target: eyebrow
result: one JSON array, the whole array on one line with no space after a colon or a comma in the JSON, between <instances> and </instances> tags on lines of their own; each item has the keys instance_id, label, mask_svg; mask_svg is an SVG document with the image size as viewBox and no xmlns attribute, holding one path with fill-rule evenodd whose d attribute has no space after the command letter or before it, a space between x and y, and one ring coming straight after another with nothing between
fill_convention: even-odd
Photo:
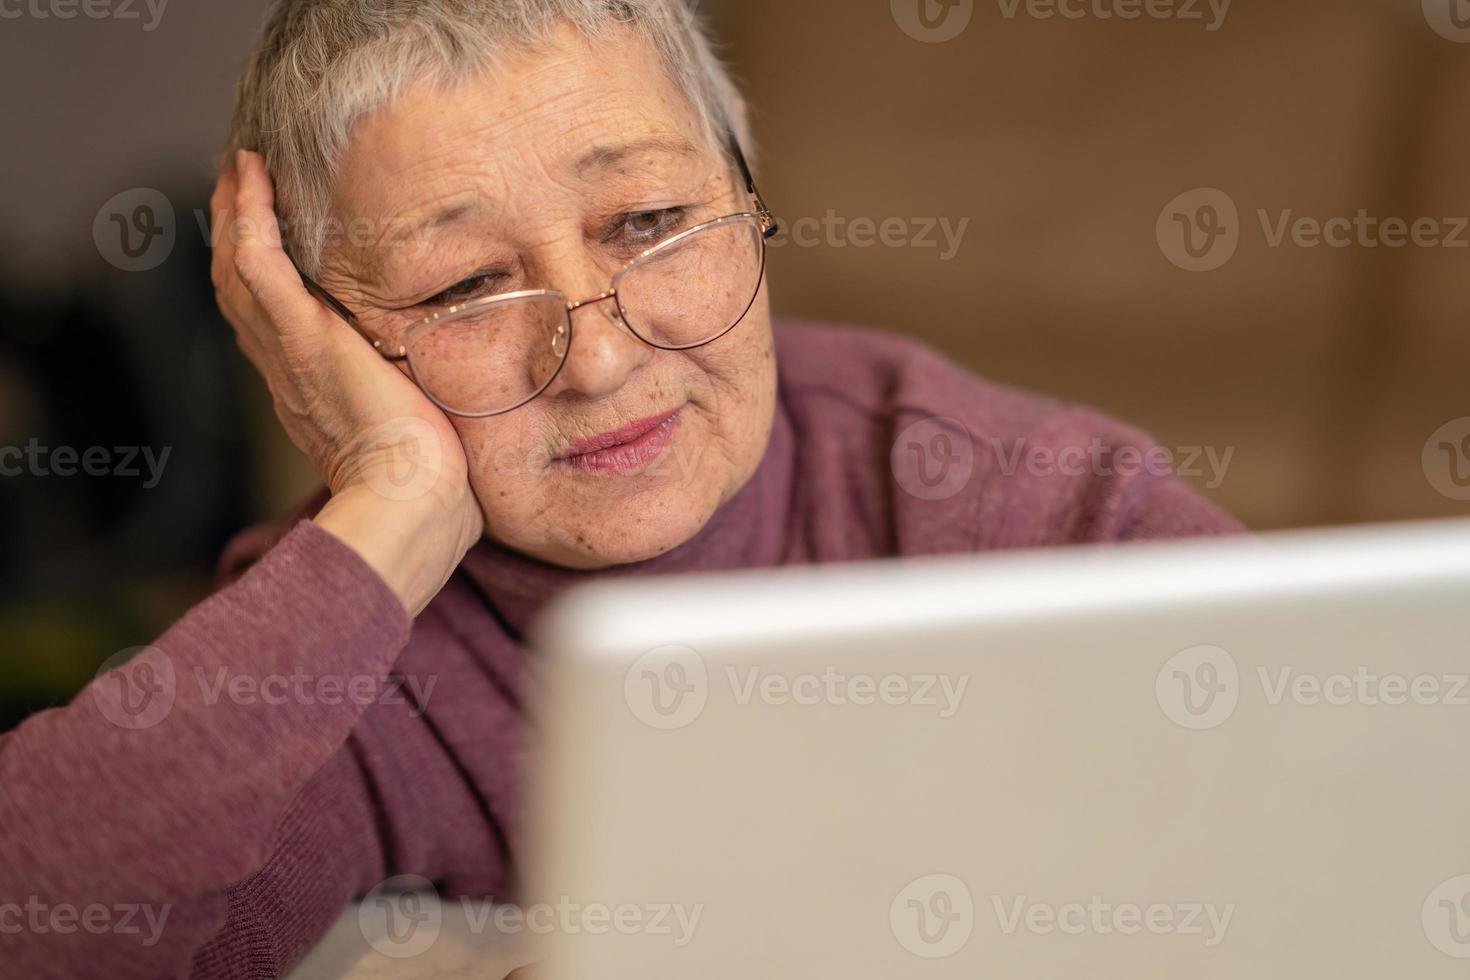
<instances>
[{"instance_id":1,"label":"eyebrow","mask_svg":"<svg viewBox=\"0 0 1470 980\"><path fill-rule=\"evenodd\" d=\"M593 172L611 169L621 164L631 157L647 152L661 152L677 156L690 157L699 155L699 150L685 138L677 136L653 136L621 144L596 146L581 157L574 166L578 175L585 178Z\"/></svg>"},{"instance_id":2,"label":"eyebrow","mask_svg":"<svg viewBox=\"0 0 1470 980\"><path fill-rule=\"evenodd\" d=\"M460 201L439 209L416 221L401 232L403 239L415 238L421 235L424 231L452 224L472 213L482 209L482 205L476 201Z\"/></svg>"}]
</instances>

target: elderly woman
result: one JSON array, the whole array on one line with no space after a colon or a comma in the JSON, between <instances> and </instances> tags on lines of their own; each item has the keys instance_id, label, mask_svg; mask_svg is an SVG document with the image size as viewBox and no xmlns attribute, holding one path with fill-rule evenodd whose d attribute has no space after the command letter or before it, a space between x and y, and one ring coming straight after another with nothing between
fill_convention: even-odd
<instances>
[{"instance_id":1,"label":"elderly woman","mask_svg":"<svg viewBox=\"0 0 1470 980\"><path fill-rule=\"evenodd\" d=\"M1237 525L1158 468L1143 435L1095 414L988 384L902 338L841 327L772 324L765 282L767 239L776 225L745 160L745 106L680 0L278 0L246 69L233 132L234 153L215 195L217 295L245 353L269 385L282 426L319 472L327 489L293 521L245 534L225 556L223 587L127 664L102 676L68 708L38 715L0 743L1 903L21 895L114 922L125 905L133 928L7 931L6 975L33 977L277 977L290 968L354 899L400 872L432 878L446 894L514 898L522 769L520 688L527 622L557 593L587 579L1233 532Z\"/></svg>"}]
</instances>

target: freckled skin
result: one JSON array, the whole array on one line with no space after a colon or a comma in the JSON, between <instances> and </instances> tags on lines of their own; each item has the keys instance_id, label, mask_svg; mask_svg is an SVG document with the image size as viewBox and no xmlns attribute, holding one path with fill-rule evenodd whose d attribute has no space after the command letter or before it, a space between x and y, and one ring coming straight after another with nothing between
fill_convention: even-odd
<instances>
[{"instance_id":1,"label":"freckled skin","mask_svg":"<svg viewBox=\"0 0 1470 980\"><path fill-rule=\"evenodd\" d=\"M554 288L579 301L606 291L618 266L593 247L592 222L605 216L701 200L727 214L755 208L722 156L704 149L692 156L653 150L589 177L572 165L593 147L675 135L702 147L696 115L666 75L654 50L632 34L593 44L567 26L549 47L506 58L497 68L449 90L421 83L396 103L363 121L353 135L334 191L333 218L388 230L375 238L332 242L324 256L320 282L357 314L366 329L392 343L423 310L404 309L473 275L488 262L513 262L531 288ZM520 552L568 568L598 568L651 558L688 540L752 477L767 444L774 412L776 371L768 296L764 286L741 325L707 347L677 353L651 348L605 314L611 304L583 308L574 315L574 343L553 387L517 411L486 419L451 418L469 460L470 482L491 537ZM682 406L686 406L671 445L655 467L636 474L589 473L552 461L576 441ZM448 205L469 203L474 212L421 238L404 239L397 230Z\"/></svg>"}]
</instances>

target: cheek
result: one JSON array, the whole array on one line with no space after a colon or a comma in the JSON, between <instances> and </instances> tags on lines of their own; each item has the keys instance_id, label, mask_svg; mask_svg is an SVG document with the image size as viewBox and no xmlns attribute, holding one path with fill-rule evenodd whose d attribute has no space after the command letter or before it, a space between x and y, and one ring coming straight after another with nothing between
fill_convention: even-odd
<instances>
[{"instance_id":1,"label":"cheek","mask_svg":"<svg viewBox=\"0 0 1470 980\"><path fill-rule=\"evenodd\" d=\"M710 408L717 416L723 428L732 432L762 425L761 413L773 396L775 373L774 344L769 320L761 319L744 324L715 344L689 352L691 362L714 401Z\"/></svg>"},{"instance_id":2,"label":"cheek","mask_svg":"<svg viewBox=\"0 0 1470 980\"><path fill-rule=\"evenodd\" d=\"M520 510L524 502L537 499L536 486L544 477L550 461L549 440L536 426L531 415L523 410L499 418L483 419L455 419L454 423L465 451L472 488L486 511Z\"/></svg>"}]
</instances>

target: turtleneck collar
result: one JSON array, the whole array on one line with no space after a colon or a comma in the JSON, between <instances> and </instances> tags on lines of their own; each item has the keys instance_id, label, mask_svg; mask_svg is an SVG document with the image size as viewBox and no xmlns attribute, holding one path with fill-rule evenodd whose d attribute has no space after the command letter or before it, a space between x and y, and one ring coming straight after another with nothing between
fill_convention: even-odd
<instances>
[{"instance_id":1,"label":"turtleneck collar","mask_svg":"<svg viewBox=\"0 0 1470 980\"><path fill-rule=\"evenodd\" d=\"M514 552L485 537L472 548L459 568L488 598L508 624L524 634L531 621L551 599L572 586L609 577L660 575L772 566L781 563L786 551L795 467L794 426L778 398L771 436L762 462L748 484L715 513L699 534L670 551L643 562L592 571L579 571L559 567Z\"/></svg>"}]
</instances>

